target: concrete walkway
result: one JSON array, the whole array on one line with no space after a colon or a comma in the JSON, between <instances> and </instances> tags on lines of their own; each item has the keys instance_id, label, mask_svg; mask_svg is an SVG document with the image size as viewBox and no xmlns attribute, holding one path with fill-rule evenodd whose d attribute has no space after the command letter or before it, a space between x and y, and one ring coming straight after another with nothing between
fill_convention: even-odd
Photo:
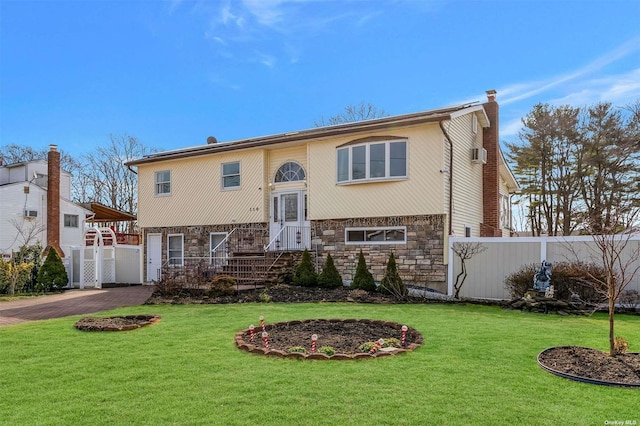
<instances>
[{"instance_id":1,"label":"concrete walkway","mask_svg":"<svg viewBox=\"0 0 640 426\"><path fill-rule=\"evenodd\" d=\"M150 285L100 289L68 290L61 294L36 297L7 302L0 302L0 327L29 321L50 319L74 315L88 314L128 306L135 306L143 304L152 294L154 286Z\"/></svg>"}]
</instances>

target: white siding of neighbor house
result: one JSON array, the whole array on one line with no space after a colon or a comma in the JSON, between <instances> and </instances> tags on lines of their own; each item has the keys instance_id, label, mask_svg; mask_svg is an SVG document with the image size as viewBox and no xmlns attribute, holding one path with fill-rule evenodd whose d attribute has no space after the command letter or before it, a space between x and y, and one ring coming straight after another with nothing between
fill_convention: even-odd
<instances>
[{"instance_id":1,"label":"white siding of neighbor house","mask_svg":"<svg viewBox=\"0 0 640 426\"><path fill-rule=\"evenodd\" d=\"M471 149L475 147L482 147L482 128L479 123L477 135L472 132L472 114L465 114L443 124L453 142L454 161L453 170L453 191L454 197L453 202L452 231L455 236L465 236L465 226L470 226L472 230L472 236L480 236L480 224L483 220L482 188L483 172L483 164L471 163Z\"/></svg>"},{"instance_id":2,"label":"white siding of neighbor house","mask_svg":"<svg viewBox=\"0 0 640 426\"><path fill-rule=\"evenodd\" d=\"M266 184L264 151L260 149L230 152L140 165L138 169L138 220L140 228L158 227L253 223L266 221ZM221 164L240 161L241 189L221 190ZM171 194L167 196L155 196L154 172L171 170Z\"/></svg>"},{"instance_id":3,"label":"white siding of neighbor house","mask_svg":"<svg viewBox=\"0 0 640 426\"><path fill-rule=\"evenodd\" d=\"M20 182L0 186L0 252L10 253L26 243L32 245L39 242L46 247L47 191L40 187L26 182ZM83 234L85 223L85 215L89 212L81 207L64 199L60 199L60 248L68 255L69 248L73 246L79 246L83 244ZM64 228L64 214L78 215L78 228ZM37 211L37 218L24 218L24 209ZM19 229L26 235L32 235L31 240L27 241L20 234ZM25 186L29 186L29 194L24 193Z\"/></svg>"},{"instance_id":4,"label":"white siding of neighbor house","mask_svg":"<svg viewBox=\"0 0 640 426\"><path fill-rule=\"evenodd\" d=\"M499 192L501 196L505 196L509 198L510 198L509 191L506 183L501 173L500 180L500 185ZM504 228L501 228L503 237L510 237L510 229L508 228L502 227ZM501 201L501 207L502 205L502 199Z\"/></svg>"},{"instance_id":5,"label":"white siding of neighbor house","mask_svg":"<svg viewBox=\"0 0 640 426\"><path fill-rule=\"evenodd\" d=\"M445 179L440 171L443 167L442 134L437 123L419 126L364 133L360 135L313 141L309 143L309 153L308 157L310 174L308 181L309 201L309 215L311 220L359 217L381 217L432 214L443 214L444 185ZM337 147L345 143L368 136L406 137L408 142L408 178L404 180L347 184L337 184Z\"/></svg>"}]
</instances>

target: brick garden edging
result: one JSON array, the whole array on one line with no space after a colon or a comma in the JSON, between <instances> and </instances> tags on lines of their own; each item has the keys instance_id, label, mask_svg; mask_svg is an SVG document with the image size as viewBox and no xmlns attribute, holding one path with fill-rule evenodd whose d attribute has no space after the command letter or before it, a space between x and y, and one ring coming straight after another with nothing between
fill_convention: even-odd
<instances>
[{"instance_id":1,"label":"brick garden edging","mask_svg":"<svg viewBox=\"0 0 640 426\"><path fill-rule=\"evenodd\" d=\"M318 352L309 354L296 352L291 353L277 349L271 349L244 341L250 332L249 327L235 334L235 342L237 347L242 350L252 353L262 355L286 358L316 359L321 360L342 360L365 359L394 355L413 350L422 345L423 341L422 335L415 329L408 327L407 334L414 342L407 345L406 348L393 348L396 350L379 350L373 354L367 353L361 353L349 354L337 353L331 356ZM266 331L282 326L307 323L319 321L324 321L332 323L362 323L383 326L398 331L399 336L403 325L398 323L379 320L361 319L329 319L325 320L311 319L305 320L298 320L268 324L265 325ZM261 328L255 327L256 340L260 341L260 337Z\"/></svg>"}]
</instances>

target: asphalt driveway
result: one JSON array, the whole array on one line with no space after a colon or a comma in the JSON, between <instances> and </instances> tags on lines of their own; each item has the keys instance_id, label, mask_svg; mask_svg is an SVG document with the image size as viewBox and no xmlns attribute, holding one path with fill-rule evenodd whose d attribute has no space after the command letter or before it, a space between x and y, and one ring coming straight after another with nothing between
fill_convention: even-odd
<instances>
[{"instance_id":1,"label":"asphalt driveway","mask_svg":"<svg viewBox=\"0 0 640 426\"><path fill-rule=\"evenodd\" d=\"M50 319L74 315L88 314L128 306L135 306L143 304L152 294L154 286L150 285L100 289L68 290L61 294L36 297L7 302L0 302L0 327L30 321Z\"/></svg>"}]
</instances>

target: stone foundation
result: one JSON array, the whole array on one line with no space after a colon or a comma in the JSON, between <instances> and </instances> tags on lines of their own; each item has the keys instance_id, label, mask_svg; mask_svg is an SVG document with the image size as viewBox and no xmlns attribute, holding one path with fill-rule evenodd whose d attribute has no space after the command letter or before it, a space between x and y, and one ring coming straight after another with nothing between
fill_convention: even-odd
<instances>
[{"instance_id":1,"label":"stone foundation","mask_svg":"<svg viewBox=\"0 0 640 426\"><path fill-rule=\"evenodd\" d=\"M353 279L360 250L362 249L369 269L377 282L382 281L389 255L393 252L400 276L406 284L432 288L446 293L446 281L447 269L444 263L444 249L445 215L423 215L414 216L369 218L316 221L312 221L312 246L317 249L319 266L323 264L327 254L330 253L343 280L349 281ZM393 226L406 226L406 243L398 244L345 244L345 228L354 227L391 227Z\"/></svg>"}]
</instances>

